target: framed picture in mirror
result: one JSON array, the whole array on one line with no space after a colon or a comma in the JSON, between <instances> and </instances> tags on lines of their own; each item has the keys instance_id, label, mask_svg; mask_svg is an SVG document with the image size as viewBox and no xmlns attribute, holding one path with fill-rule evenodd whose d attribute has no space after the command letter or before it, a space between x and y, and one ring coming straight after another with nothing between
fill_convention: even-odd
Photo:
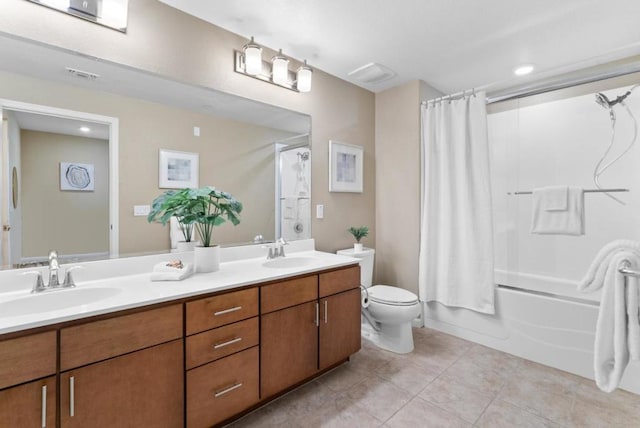
<instances>
[{"instance_id":1,"label":"framed picture in mirror","mask_svg":"<svg viewBox=\"0 0 640 428\"><path fill-rule=\"evenodd\" d=\"M177 189L198 187L199 181L199 154L197 153L174 151L161 149L159 153L159 188Z\"/></svg>"},{"instance_id":2,"label":"framed picture in mirror","mask_svg":"<svg viewBox=\"0 0 640 428\"><path fill-rule=\"evenodd\" d=\"M335 141L330 141L329 148L329 177L330 175L329 188L329 192L344 192L363 193L363 148L360 146L342 143Z\"/></svg>"}]
</instances>

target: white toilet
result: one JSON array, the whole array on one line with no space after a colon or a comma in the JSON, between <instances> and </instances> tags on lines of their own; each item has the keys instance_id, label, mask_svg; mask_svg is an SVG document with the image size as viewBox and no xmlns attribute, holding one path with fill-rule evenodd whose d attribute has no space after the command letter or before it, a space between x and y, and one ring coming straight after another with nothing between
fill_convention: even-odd
<instances>
[{"instance_id":1,"label":"white toilet","mask_svg":"<svg viewBox=\"0 0 640 428\"><path fill-rule=\"evenodd\" d=\"M372 286L375 250L367 248L360 252L356 252L352 249L339 250L337 254L353 257L360 258L361 274L361 283L368 294L368 307L363 304L363 312L362 335L381 348L397 353L410 353L414 348L412 330L412 320L421 313L418 297L413 293L402 288L385 285L378 285Z\"/></svg>"}]
</instances>

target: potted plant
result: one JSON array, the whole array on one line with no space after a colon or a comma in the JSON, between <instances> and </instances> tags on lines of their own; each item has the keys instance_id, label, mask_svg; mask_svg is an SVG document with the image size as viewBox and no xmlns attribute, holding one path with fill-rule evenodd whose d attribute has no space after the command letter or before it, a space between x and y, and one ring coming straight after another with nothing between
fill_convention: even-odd
<instances>
[{"instance_id":1,"label":"potted plant","mask_svg":"<svg viewBox=\"0 0 640 428\"><path fill-rule=\"evenodd\" d=\"M194 262L197 272L212 272L219 269L219 245L212 245L212 236L213 228L229 221L235 226L240 223L239 215L242 210L242 204L229 193L217 190L209 185L198 189L187 189L185 201L180 212L185 223L194 224L202 245L194 248Z\"/></svg>"},{"instance_id":2,"label":"potted plant","mask_svg":"<svg viewBox=\"0 0 640 428\"><path fill-rule=\"evenodd\" d=\"M179 190L171 190L164 193L157 197L152 203L151 210L146 219L150 222L159 222L164 226L169 222L172 217L176 218L181 232L185 241L178 241L176 247L178 251L189 251L193 249L197 242L192 241L193 233L193 224L186 220L183 210L188 199L188 193L189 189L183 189Z\"/></svg>"},{"instance_id":3,"label":"potted plant","mask_svg":"<svg viewBox=\"0 0 640 428\"><path fill-rule=\"evenodd\" d=\"M368 236L369 230L368 226L362 226L358 227L349 227L348 232L358 241L354 245L354 252L363 252L363 244L359 242L364 237Z\"/></svg>"}]
</instances>

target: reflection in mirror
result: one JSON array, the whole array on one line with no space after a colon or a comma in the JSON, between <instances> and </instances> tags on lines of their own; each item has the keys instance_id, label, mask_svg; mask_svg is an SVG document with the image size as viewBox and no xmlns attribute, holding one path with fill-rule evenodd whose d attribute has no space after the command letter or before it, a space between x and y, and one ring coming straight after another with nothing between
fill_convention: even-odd
<instances>
[{"instance_id":1,"label":"reflection in mirror","mask_svg":"<svg viewBox=\"0 0 640 428\"><path fill-rule=\"evenodd\" d=\"M170 247L169 230L158 224L147 224L145 216L134 216L134 205L149 205L163 190L158 187L158 153L162 149L199 153L200 160L200 185L211 185L231 193L244 204L242 223L236 227L220 226L214 233L214 243L225 245L252 242L257 234L270 241L282 235L287 239L310 237L309 201L299 207L285 200L294 196L282 193L279 171L285 162L290 171L283 181L309 185L306 197L310 195L310 157L303 161L297 153L310 152L310 116L212 90L184 84L117 65L14 38L0 37L0 107L6 103L28 103L118 119L119 156L107 155L109 168L99 174L98 161L86 161L82 156L53 149L48 166L34 167L48 178L48 193L60 193L60 162L74 162L95 165L96 186L119 176L107 193L118 195L100 213L90 214L102 223L90 227L103 233L101 238L83 239L95 243L91 248L70 247L74 236L85 234L78 229L61 230L60 223L49 216L45 202L28 210L37 220L28 219L25 210L28 197L39 198L26 184L34 168L24 166L19 152L7 158L0 167L2 181L9 184L10 172L4 165L16 166L19 179L18 208L11 208L9 185L2 187L2 204L7 213L0 212L2 225L11 225L11 232L3 232L3 243L11 241L10 247L0 251L2 266L9 267L45 259L49 249L56 248L64 256L126 255L168 251ZM63 140L67 142L85 139L88 146L105 137L72 135L54 123L48 128L25 125L16 131L30 141L35 133L37 140ZM97 202L89 202L89 192L71 192L78 200L64 203L78 213L97 206ZM66 71L66 66L100 76L94 79L84 79ZM119 229L104 246L104 228L110 229L114 223ZM3 109L3 120L17 112L16 124L24 122L17 110ZM43 233L59 228L59 236L47 242ZM281 160L282 148L293 147L290 160ZM3 147L12 144L5 128L2 140ZM44 151L47 143L41 141L37 152ZM32 221L40 222L40 229L30 225ZM37 247L24 239L36 239ZM47 118L30 117L38 123ZM282 206L296 208L287 211ZM109 209L115 218L109 219ZM195 136L197 127L201 136ZM302 230L292 234L287 231Z\"/></svg>"},{"instance_id":2,"label":"reflection in mirror","mask_svg":"<svg viewBox=\"0 0 640 428\"><path fill-rule=\"evenodd\" d=\"M276 145L277 157L276 165L277 169L276 174L277 187L276 196L276 219L276 237L282 237L286 240L311 239L310 226L310 173L311 153L308 141L308 135L293 136L286 140L279 141Z\"/></svg>"}]
</instances>

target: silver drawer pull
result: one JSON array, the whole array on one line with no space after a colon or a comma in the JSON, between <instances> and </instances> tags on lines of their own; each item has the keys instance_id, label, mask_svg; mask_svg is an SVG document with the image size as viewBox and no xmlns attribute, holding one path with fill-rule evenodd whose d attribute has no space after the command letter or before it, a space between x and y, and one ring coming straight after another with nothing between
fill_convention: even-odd
<instances>
[{"instance_id":1,"label":"silver drawer pull","mask_svg":"<svg viewBox=\"0 0 640 428\"><path fill-rule=\"evenodd\" d=\"M214 312L214 316L224 315L225 314L237 311L242 309L242 306L238 306L232 308L216 312Z\"/></svg>"},{"instance_id":2,"label":"silver drawer pull","mask_svg":"<svg viewBox=\"0 0 640 428\"><path fill-rule=\"evenodd\" d=\"M239 342L243 339L240 337L236 337L238 338L235 338L226 342L221 343L217 344L214 345L214 349L218 349L235 343Z\"/></svg>"},{"instance_id":3,"label":"silver drawer pull","mask_svg":"<svg viewBox=\"0 0 640 428\"><path fill-rule=\"evenodd\" d=\"M72 375L69 379L69 390L70 400L69 405L70 417L74 417L75 415L75 383L74 378Z\"/></svg>"},{"instance_id":4,"label":"silver drawer pull","mask_svg":"<svg viewBox=\"0 0 640 428\"><path fill-rule=\"evenodd\" d=\"M41 420L41 424L42 428L46 428L47 418L47 386L45 385L43 386L42 387L42 407Z\"/></svg>"},{"instance_id":5,"label":"silver drawer pull","mask_svg":"<svg viewBox=\"0 0 640 428\"><path fill-rule=\"evenodd\" d=\"M214 395L215 398L217 398L234 390L243 386L243 384L241 383L237 383L237 384L216 392Z\"/></svg>"}]
</instances>

